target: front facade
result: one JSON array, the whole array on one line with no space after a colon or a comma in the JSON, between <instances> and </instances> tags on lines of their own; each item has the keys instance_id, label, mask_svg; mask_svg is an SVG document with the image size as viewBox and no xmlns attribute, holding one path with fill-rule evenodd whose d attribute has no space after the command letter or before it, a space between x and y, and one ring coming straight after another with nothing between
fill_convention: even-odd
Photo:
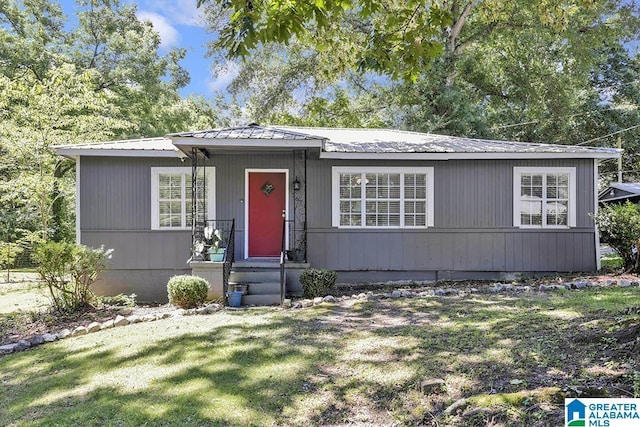
<instances>
[{"instance_id":1,"label":"front facade","mask_svg":"<svg viewBox=\"0 0 640 427\"><path fill-rule=\"evenodd\" d=\"M340 281L422 280L499 277L513 273L592 271L599 267L597 231L589 214L597 211L598 160L620 156L618 150L476 140L385 130L279 128L249 127L171 135L165 138L59 147L59 153L76 159L78 191L78 240L85 245L114 248L112 264L100 283L102 293L136 293L141 300L166 300L166 282L171 275L191 273L189 259L194 260L194 245L202 231L193 224L234 221L233 242L225 242L235 260L273 259L281 255L284 223L286 250L302 249L309 266L337 270Z\"/></svg>"}]
</instances>

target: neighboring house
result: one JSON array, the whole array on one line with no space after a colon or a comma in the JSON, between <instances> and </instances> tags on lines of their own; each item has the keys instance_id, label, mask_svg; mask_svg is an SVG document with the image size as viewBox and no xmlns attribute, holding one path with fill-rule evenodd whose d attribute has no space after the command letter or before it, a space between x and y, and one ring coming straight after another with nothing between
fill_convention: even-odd
<instances>
[{"instance_id":1,"label":"neighboring house","mask_svg":"<svg viewBox=\"0 0 640 427\"><path fill-rule=\"evenodd\" d=\"M638 203L640 200L640 183L610 183L607 188L600 192L599 197L600 203L623 203L627 201L634 203Z\"/></svg>"},{"instance_id":2,"label":"neighboring house","mask_svg":"<svg viewBox=\"0 0 640 427\"><path fill-rule=\"evenodd\" d=\"M77 238L82 244L115 249L109 271L101 278L101 293L137 293L142 300L166 300L166 281L174 274L191 272L189 257L202 258L191 245L201 241L206 220L227 235L227 264L250 269L278 259L281 251L283 210L287 220L286 243L289 249L306 249L306 262L294 266L336 269L339 281L425 280L469 278L500 278L515 272L528 273L595 270L599 268L598 237L589 214L597 211L598 160L620 157L620 151L615 149L484 140L382 129L341 129L250 126L173 134L166 137L56 147L57 153L77 160ZM230 231L230 220L234 220L233 235Z\"/></svg>"}]
</instances>

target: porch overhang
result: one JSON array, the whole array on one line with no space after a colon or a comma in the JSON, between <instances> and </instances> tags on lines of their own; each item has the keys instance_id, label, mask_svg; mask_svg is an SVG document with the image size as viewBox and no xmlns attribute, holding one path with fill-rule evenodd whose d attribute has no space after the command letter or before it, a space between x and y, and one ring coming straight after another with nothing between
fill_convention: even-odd
<instances>
[{"instance_id":1,"label":"porch overhang","mask_svg":"<svg viewBox=\"0 0 640 427\"><path fill-rule=\"evenodd\" d=\"M324 144L324 139L280 139L276 140L270 139L253 139L249 138L237 139L206 138L192 137L175 137L169 136L172 140L173 145L188 157L192 157L193 149L209 155L217 153L223 153L228 154L254 152L291 152L297 150L313 150L319 153L323 150Z\"/></svg>"}]
</instances>

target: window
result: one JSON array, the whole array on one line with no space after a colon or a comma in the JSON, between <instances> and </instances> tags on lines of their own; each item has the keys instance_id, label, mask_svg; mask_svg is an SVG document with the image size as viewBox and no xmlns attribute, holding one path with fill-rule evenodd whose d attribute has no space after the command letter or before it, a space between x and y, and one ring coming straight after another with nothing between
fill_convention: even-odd
<instances>
[{"instance_id":1,"label":"window","mask_svg":"<svg viewBox=\"0 0 640 427\"><path fill-rule=\"evenodd\" d=\"M172 229L190 229L192 218L192 169L188 167L152 167L151 172L151 228L155 230ZM213 218L215 210L214 190L215 186L215 167L200 168L198 179L198 188L202 193L197 196L201 199L206 196L206 218Z\"/></svg>"},{"instance_id":2,"label":"window","mask_svg":"<svg viewBox=\"0 0 640 427\"><path fill-rule=\"evenodd\" d=\"M433 225L433 168L411 168L333 167L332 172L333 212L332 219L333 226L345 228L422 228Z\"/></svg>"},{"instance_id":3,"label":"window","mask_svg":"<svg viewBox=\"0 0 640 427\"><path fill-rule=\"evenodd\" d=\"M514 172L514 226L524 228L558 228L575 227L576 223L575 207L576 203L576 172L575 168L535 168L515 167Z\"/></svg>"}]
</instances>

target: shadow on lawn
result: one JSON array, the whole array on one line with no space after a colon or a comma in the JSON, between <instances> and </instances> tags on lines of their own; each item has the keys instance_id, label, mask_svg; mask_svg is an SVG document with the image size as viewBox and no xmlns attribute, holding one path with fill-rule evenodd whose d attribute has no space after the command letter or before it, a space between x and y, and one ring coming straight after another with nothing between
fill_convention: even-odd
<instances>
[{"instance_id":1,"label":"shadow on lawn","mask_svg":"<svg viewBox=\"0 0 640 427\"><path fill-rule=\"evenodd\" d=\"M178 334L171 338L129 345L126 351L98 342L93 346L70 353L61 343L0 359L1 381L0 404L0 425L26 420L37 425L173 425L231 425L322 424L350 422L428 424L436 416L441 423L481 425L491 420L515 423L551 422L559 413L541 409L535 399L517 401L515 410L498 405L486 414L457 418L442 418L442 411L456 399L486 394L531 392L568 383L593 380L585 374L597 361L602 343L576 343L571 340L582 323L594 319L594 313L567 303L565 309L576 312L564 318L549 310L564 308L556 301L541 299L514 302L506 297L360 302L353 306L325 305L302 311L250 311L199 317L201 323L222 315L226 321L203 332ZM446 385L442 389L422 390L423 379L444 378ZM250 316L264 317L264 322L247 322ZM172 327L171 320L156 323Z\"/></svg>"}]
</instances>

